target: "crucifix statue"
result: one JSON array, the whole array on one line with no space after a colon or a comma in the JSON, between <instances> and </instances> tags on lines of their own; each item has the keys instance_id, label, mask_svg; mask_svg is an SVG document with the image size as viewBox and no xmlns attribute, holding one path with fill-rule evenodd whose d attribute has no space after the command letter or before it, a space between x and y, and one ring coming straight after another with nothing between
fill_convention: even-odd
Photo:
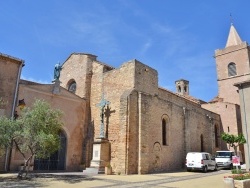
<instances>
[{"instance_id":1,"label":"crucifix statue","mask_svg":"<svg viewBox=\"0 0 250 188\"><path fill-rule=\"evenodd\" d=\"M110 104L110 102L103 98L105 97L102 95L102 99L101 99L100 103L97 104L97 105L100 109L100 120L101 118L100 123L101 121L100 128L100 138L105 138L104 122L104 112L105 106Z\"/></svg>"}]
</instances>

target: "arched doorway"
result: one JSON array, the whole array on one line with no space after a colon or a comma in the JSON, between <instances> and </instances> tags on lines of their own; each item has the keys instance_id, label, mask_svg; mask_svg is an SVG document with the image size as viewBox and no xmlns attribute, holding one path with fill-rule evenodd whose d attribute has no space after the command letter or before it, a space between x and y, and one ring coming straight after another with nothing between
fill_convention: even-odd
<instances>
[{"instance_id":1,"label":"arched doorway","mask_svg":"<svg viewBox=\"0 0 250 188\"><path fill-rule=\"evenodd\" d=\"M61 130L59 134L60 140L60 149L49 157L50 158L44 159L35 158L34 163L34 170L65 170L66 151L66 147L67 139L65 135Z\"/></svg>"}]
</instances>

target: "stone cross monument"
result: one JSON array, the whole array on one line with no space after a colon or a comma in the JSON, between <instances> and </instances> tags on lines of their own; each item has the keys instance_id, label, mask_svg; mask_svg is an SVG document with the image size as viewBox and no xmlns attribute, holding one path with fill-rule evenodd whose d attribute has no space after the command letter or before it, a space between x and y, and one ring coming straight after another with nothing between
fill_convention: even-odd
<instances>
[{"instance_id":1,"label":"stone cross monument","mask_svg":"<svg viewBox=\"0 0 250 188\"><path fill-rule=\"evenodd\" d=\"M96 173L99 174L104 173L105 166L110 163L110 144L108 140L108 138L106 138L104 122L105 114L105 108L111 103L104 98L103 83L103 74L102 76L102 94L101 101L95 106L99 107L100 111L100 132L99 137L96 137L93 144L93 153L90 167L93 169L95 169ZM107 129L106 132L108 131Z\"/></svg>"}]
</instances>

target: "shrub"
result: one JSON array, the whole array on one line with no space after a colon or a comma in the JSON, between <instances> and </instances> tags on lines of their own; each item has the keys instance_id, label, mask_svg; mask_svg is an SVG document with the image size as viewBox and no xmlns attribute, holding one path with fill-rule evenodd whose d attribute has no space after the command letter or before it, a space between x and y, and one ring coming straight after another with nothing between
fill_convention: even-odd
<instances>
[{"instance_id":1,"label":"shrub","mask_svg":"<svg viewBox=\"0 0 250 188\"><path fill-rule=\"evenodd\" d=\"M111 168L111 167L110 163L107 163L106 166L107 168Z\"/></svg>"},{"instance_id":2,"label":"shrub","mask_svg":"<svg viewBox=\"0 0 250 188\"><path fill-rule=\"evenodd\" d=\"M233 178L235 180L243 180L250 179L250 173L244 173L246 174L241 173L243 174L237 174L230 176L226 176L223 178Z\"/></svg>"},{"instance_id":3,"label":"shrub","mask_svg":"<svg viewBox=\"0 0 250 188\"><path fill-rule=\"evenodd\" d=\"M232 174L244 174L244 172L240 169L233 169L231 170Z\"/></svg>"}]
</instances>

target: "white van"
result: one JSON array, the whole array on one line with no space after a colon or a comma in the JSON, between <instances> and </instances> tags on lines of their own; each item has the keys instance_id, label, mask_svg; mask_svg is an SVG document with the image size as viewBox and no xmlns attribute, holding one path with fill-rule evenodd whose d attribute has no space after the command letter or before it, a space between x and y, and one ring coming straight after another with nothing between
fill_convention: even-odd
<instances>
[{"instance_id":1,"label":"white van","mask_svg":"<svg viewBox=\"0 0 250 188\"><path fill-rule=\"evenodd\" d=\"M216 151L215 157L215 161L216 161L218 167L220 167L232 169L233 167L232 157L236 155L235 154L233 151Z\"/></svg>"},{"instance_id":2,"label":"white van","mask_svg":"<svg viewBox=\"0 0 250 188\"><path fill-rule=\"evenodd\" d=\"M186 165L187 171L196 170L202 170L203 172L207 172L209 170L217 170L217 166L215 160L212 159L211 154L210 154L206 152L188 152L186 156Z\"/></svg>"}]
</instances>

